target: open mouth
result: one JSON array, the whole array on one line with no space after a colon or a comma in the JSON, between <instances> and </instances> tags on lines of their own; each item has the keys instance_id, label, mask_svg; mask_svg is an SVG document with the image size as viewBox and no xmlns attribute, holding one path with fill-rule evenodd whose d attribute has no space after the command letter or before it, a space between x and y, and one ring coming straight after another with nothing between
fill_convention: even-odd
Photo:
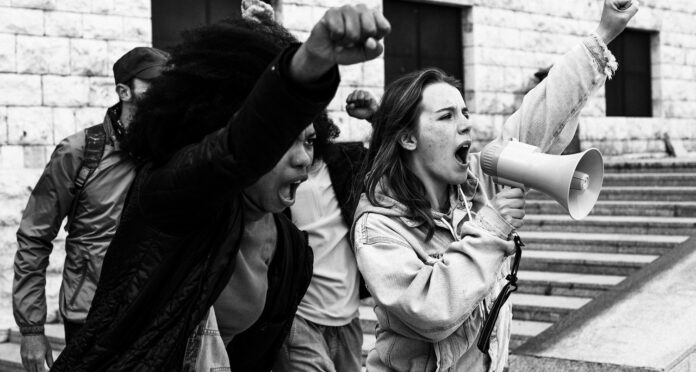
<instances>
[{"instance_id":1,"label":"open mouth","mask_svg":"<svg viewBox=\"0 0 696 372\"><path fill-rule=\"evenodd\" d=\"M460 146L455 153L455 158L460 165L466 166L467 162L467 159L470 146L468 143L465 143Z\"/></svg>"},{"instance_id":2,"label":"open mouth","mask_svg":"<svg viewBox=\"0 0 696 372\"><path fill-rule=\"evenodd\" d=\"M299 186L302 182L306 180L306 178L300 179L285 185L280 189L279 194L282 203L287 207L288 207L294 204L297 190Z\"/></svg>"}]
</instances>

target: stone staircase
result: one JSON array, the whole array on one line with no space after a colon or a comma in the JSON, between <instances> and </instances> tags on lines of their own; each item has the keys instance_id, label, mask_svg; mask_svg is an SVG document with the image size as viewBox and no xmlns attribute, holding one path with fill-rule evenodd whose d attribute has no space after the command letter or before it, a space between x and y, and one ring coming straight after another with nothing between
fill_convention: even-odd
<instances>
[{"instance_id":1,"label":"stone staircase","mask_svg":"<svg viewBox=\"0 0 696 372\"><path fill-rule=\"evenodd\" d=\"M696 160L615 161L605 164L605 176L600 199L589 216L578 222L568 217L559 205L534 189L528 195L525 224L519 233L525 244L519 275L519 290L509 298L513 305L513 317L511 350L519 346L568 314L578 309L644 266L649 264L661 255L687 239L687 235L696 231ZM376 321L370 300L363 302L360 313L364 334L363 355L374 347L374 328Z\"/></svg>"},{"instance_id":2,"label":"stone staircase","mask_svg":"<svg viewBox=\"0 0 696 372\"><path fill-rule=\"evenodd\" d=\"M696 230L696 160L684 161L611 162L605 165L604 187L600 199L590 216L580 221L571 221L555 203L534 190L528 195L526 223L520 234L526 244L519 274L519 289L510 299L513 303L512 350L538 334L563 317L590 302L594 298L685 240L688 233ZM0 343L0 371L22 371L19 353L19 333L12 329L4 338L9 342ZM374 347L376 319L371 299L366 299L360 308L361 325L364 333L363 356ZM62 325L47 325L47 332L56 356L64 346Z\"/></svg>"}]
</instances>

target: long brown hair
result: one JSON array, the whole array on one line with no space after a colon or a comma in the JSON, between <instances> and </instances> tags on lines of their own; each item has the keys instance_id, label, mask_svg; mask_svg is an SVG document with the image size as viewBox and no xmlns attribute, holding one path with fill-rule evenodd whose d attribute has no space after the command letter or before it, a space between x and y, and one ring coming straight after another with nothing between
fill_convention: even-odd
<instances>
[{"instance_id":1,"label":"long brown hair","mask_svg":"<svg viewBox=\"0 0 696 372\"><path fill-rule=\"evenodd\" d=\"M426 225L428 230L426 240L431 239L434 232L434 222L431 212L432 207L425 197L425 185L406 165L406 150L400 146L399 140L404 135L415 134L421 110L422 95L425 88L431 84L443 82L453 86L461 91L461 83L438 68L428 68L407 74L394 81L386 88L379 108L373 118L373 133L366 161L363 166L362 175L359 179L365 180L362 187L369 201L374 205L381 205L376 199L376 190L379 185L389 190L390 196L406 206L409 217Z\"/></svg>"}]
</instances>

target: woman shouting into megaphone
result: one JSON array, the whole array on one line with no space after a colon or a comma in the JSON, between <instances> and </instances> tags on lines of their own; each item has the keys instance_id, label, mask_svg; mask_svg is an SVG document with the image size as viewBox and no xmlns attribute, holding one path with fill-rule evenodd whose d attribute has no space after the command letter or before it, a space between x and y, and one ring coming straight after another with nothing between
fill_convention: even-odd
<instances>
[{"instance_id":1,"label":"woman shouting into megaphone","mask_svg":"<svg viewBox=\"0 0 696 372\"><path fill-rule=\"evenodd\" d=\"M353 222L352 235L359 268L375 301L378 324L375 347L367 357L367 371L503 371L507 361L512 315L510 303L503 305L491 334L480 351L475 345L497 295L505 285L515 245L511 240L512 231L521 226L524 215L524 193L517 189L503 189L482 173L479 153L470 153L472 124L459 82L432 67L403 76L387 86L380 106L372 119L374 130L360 188L363 193ZM598 28L579 43L554 64L545 80L525 95L521 106L504 124L500 138L516 138L552 154L559 154L568 144L576 130L581 109L618 67L606 45L622 31L638 9L637 1L606 0Z\"/></svg>"}]
</instances>

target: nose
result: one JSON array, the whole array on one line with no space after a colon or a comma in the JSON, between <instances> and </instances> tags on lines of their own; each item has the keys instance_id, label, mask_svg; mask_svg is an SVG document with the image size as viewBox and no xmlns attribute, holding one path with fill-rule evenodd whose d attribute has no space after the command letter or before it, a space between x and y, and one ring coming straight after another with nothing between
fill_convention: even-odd
<instances>
[{"instance_id":1,"label":"nose","mask_svg":"<svg viewBox=\"0 0 696 372\"><path fill-rule=\"evenodd\" d=\"M313 160L313 155L301 144L297 144L292 148L291 159L291 165L298 168L302 167L302 168L310 166Z\"/></svg>"},{"instance_id":2,"label":"nose","mask_svg":"<svg viewBox=\"0 0 696 372\"><path fill-rule=\"evenodd\" d=\"M457 130L458 134L465 134L471 127L472 126L470 120L463 115L459 115L458 118L456 125L457 125Z\"/></svg>"}]
</instances>

